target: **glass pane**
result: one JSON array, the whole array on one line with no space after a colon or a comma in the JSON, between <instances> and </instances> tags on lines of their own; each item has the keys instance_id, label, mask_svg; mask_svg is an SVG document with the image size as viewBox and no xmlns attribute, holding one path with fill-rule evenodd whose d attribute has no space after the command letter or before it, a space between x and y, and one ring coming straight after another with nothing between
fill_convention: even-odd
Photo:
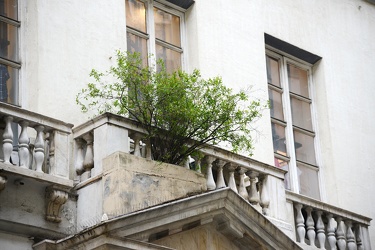
<instances>
[{"instance_id":1,"label":"glass pane","mask_svg":"<svg viewBox=\"0 0 375 250\"><path fill-rule=\"evenodd\" d=\"M2 0L4 1L0 1L0 15L5 16L12 19L17 20L18 20L18 9L17 0Z\"/></svg>"},{"instance_id":2,"label":"glass pane","mask_svg":"<svg viewBox=\"0 0 375 250\"><path fill-rule=\"evenodd\" d=\"M134 35L130 33L127 33L127 51L132 53L136 52L140 53L142 60L143 66L147 66L148 64L147 42L147 40L138 36Z\"/></svg>"},{"instance_id":3,"label":"glass pane","mask_svg":"<svg viewBox=\"0 0 375 250\"><path fill-rule=\"evenodd\" d=\"M126 20L127 26L128 26L143 32L146 33L146 11L145 4L142 2L135 0L127 0L126 3Z\"/></svg>"},{"instance_id":4,"label":"glass pane","mask_svg":"<svg viewBox=\"0 0 375 250\"><path fill-rule=\"evenodd\" d=\"M164 41L179 47L181 46L180 29L180 19L179 17L166 12L156 8L154 8L155 30L155 37Z\"/></svg>"},{"instance_id":5,"label":"glass pane","mask_svg":"<svg viewBox=\"0 0 375 250\"><path fill-rule=\"evenodd\" d=\"M302 194L318 200L320 199L319 188L318 173L317 169L315 169L299 164L297 164L297 168L298 178L300 190L300 194Z\"/></svg>"},{"instance_id":6,"label":"glass pane","mask_svg":"<svg viewBox=\"0 0 375 250\"><path fill-rule=\"evenodd\" d=\"M282 126L274 123L271 123L272 129L273 142L274 152L286 156L287 154L286 144L285 139L285 127Z\"/></svg>"},{"instance_id":7,"label":"glass pane","mask_svg":"<svg viewBox=\"0 0 375 250\"><path fill-rule=\"evenodd\" d=\"M14 26L3 22L0 22L0 57L1 57L14 61L18 61L18 54L17 52L18 44L17 27Z\"/></svg>"},{"instance_id":8,"label":"glass pane","mask_svg":"<svg viewBox=\"0 0 375 250\"><path fill-rule=\"evenodd\" d=\"M306 102L302 101L291 96L291 106L293 125L312 131L312 122L311 117L310 104Z\"/></svg>"},{"instance_id":9,"label":"glass pane","mask_svg":"<svg viewBox=\"0 0 375 250\"><path fill-rule=\"evenodd\" d=\"M291 92L295 93L308 98L309 97L308 86L308 72L293 65L288 64L287 67L288 75L288 79L290 91Z\"/></svg>"},{"instance_id":10,"label":"glass pane","mask_svg":"<svg viewBox=\"0 0 375 250\"><path fill-rule=\"evenodd\" d=\"M315 151L314 148L314 139L313 137L300 132L294 130L294 137L295 145L296 159L300 161L308 163L314 165L316 165Z\"/></svg>"},{"instance_id":11,"label":"glass pane","mask_svg":"<svg viewBox=\"0 0 375 250\"><path fill-rule=\"evenodd\" d=\"M268 83L276 86L281 87L280 82L279 64L278 60L272 58L267 56L267 75Z\"/></svg>"},{"instance_id":12,"label":"glass pane","mask_svg":"<svg viewBox=\"0 0 375 250\"><path fill-rule=\"evenodd\" d=\"M271 117L281 120L284 120L283 110L282 101L282 97L281 93L271 89L269 89L269 93L270 107Z\"/></svg>"},{"instance_id":13,"label":"glass pane","mask_svg":"<svg viewBox=\"0 0 375 250\"><path fill-rule=\"evenodd\" d=\"M274 159L275 161L275 166L284 170L289 171L289 162L275 157ZM285 175L284 181L284 185L286 189L290 190L290 175L288 171Z\"/></svg>"},{"instance_id":14,"label":"glass pane","mask_svg":"<svg viewBox=\"0 0 375 250\"><path fill-rule=\"evenodd\" d=\"M167 72L171 73L181 68L181 54L177 52L159 45L156 45L156 58L157 60L161 59L164 61Z\"/></svg>"},{"instance_id":15,"label":"glass pane","mask_svg":"<svg viewBox=\"0 0 375 250\"><path fill-rule=\"evenodd\" d=\"M1 64L0 65L0 101L18 105L18 92L19 94L18 85L18 70L14 68Z\"/></svg>"}]
</instances>

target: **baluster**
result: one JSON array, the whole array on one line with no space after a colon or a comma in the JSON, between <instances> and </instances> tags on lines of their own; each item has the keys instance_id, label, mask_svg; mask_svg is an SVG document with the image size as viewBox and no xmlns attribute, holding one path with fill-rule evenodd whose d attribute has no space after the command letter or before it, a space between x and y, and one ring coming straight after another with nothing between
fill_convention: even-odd
<instances>
[{"instance_id":1,"label":"baluster","mask_svg":"<svg viewBox=\"0 0 375 250\"><path fill-rule=\"evenodd\" d=\"M305 229L304 218L302 212L302 204L297 203L294 207L295 207L296 211L296 228L297 234L299 239L298 239L300 243L305 244L305 234L306 230Z\"/></svg>"},{"instance_id":2,"label":"baluster","mask_svg":"<svg viewBox=\"0 0 375 250\"><path fill-rule=\"evenodd\" d=\"M193 155L192 158L194 159L195 163L195 171L199 173L201 173L201 162L202 156L200 155Z\"/></svg>"},{"instance_id":3,"label":"baluster","mask_svg":"<svg viewBox=\"0 0 375 250\"><path fill-rule=\"evenodd\" d=\"M189 171L190 169L190 156L188 156L185 160L183 164L184 164L184 168L188 169Z\"/></svg>"},{"instance_id":4,"label":"baluster","mask_svg":"<svg viewBox=\"0 0 375 250\"><path fill-rule=\"evenodd\" d=\"M35 129L37 132L36 140L35 141L34 158L36 166L36 171L39 172L43 172L42 170L42 166L44 159L45 155L44 150L44 138L43 140L44 135L43 130L44 132L44 126L40 125L39 125L35 127Z\"/></svg>"},{"instance_id":5,"label":"baluster","mask_svg":"<svg viewBox=\"0 0 375 250\"><path fill-rule=\"evenodd\" d=\"M56 170L54 165L55 163L55 143L54 139L55 135L54 136L54 131L51 131L49 134L49 144L50 142L49 149L49 154L48 167L49 171L47 171L51 174L56 174Z\"/></svg>"},{"instance_id":6,"label":"baluster","mask_svg":"<svg viewBox=\"0 0 375 250\"><path fill-rule=\"evenodd\" d=\"M13 122L13 117L7 116L4 118L6 124L3 135L3 147L4 163L10 164L10 157L13 150L13 131L11 126L12 120Z\"/></svg>"},{"instance_id":7,"label":"baluster","mask_svg":"<svg viewBox=\"0 0 375 250\"><path fill-rule=\"evenodd\" d=\"M217 174L216 189L227 187L226 186L224 179L223 172L223 168L225 164L226 163L222 160L218 159L215 162L216 167L217 165Z\"/></svg>"},{"instance_id":8,"label":"baluster","mask_svg":"<svg viewBox=\"0 0 375 250\"><path fill-rule=\"evenodd\" d=\"M134 156L138 156L141 157L140 142L140 140L142 136L140 134L136 133L133 135L134 145Z\"/></svg>"},{"instance_id":9,"label":"baluster","mask_svg":"<svg viewBox=\"0 0 375 250\"><path fill-rule=\"evenodd\" d=\"M315 246L315 237L316 235L314 225L314 221L312 216L312 212L313 208L311 207L307 207L305 210L307 214L306 222L307 236L309 240L309 245L311 246Z\"/></svg>"},{"instance_id":10,"label":"baluster","mask_svg":"<svg viewBox=\"0 0 375 250\"><path fill-rule=\"evenodd\" d=\"M28 168L29 160L29 138L27 132L28 122L26 121L21 121L20 123L21 129L21 133L19 137L19 155L20 167L24 168Z\"/></svg>"},{"instance_id":11,"label":"baluster","mask_svg":"<svg viewBox=\"0 0 375 250\"><path fill-rule=\"evenodd\" d=\"M240 175L239 191L238 189L238 191L240 196L244 198L246 200L248 200L249 196L246 189L245 184L245 173L247 170L246 168L240 167L240 169L238 171Z\"/></svg>"},{"instance_id":12,"label":"baluster","mask_svg":"<svg viewBox=\"0 0 375 250\"><path fill-rule=\"evenodd\" d=\"M87 147L86 148L86 152L85 157L83 163L83 167L85 171L81 176L81 181L85 180L91 177L91 170L94 166L94 162L93 145L93 137L91 133L88 133L84 135L83 138L86 142Z\"/></svg>"},{"instance_id":13,"label":"baluster","mask_svg":"<svg viewBox=\"0 0 375 250\"><path fill-rule=\"evenodd\" d=\"M347 240L347 244L348 250L356 250L357 248L355 241L355 237L353 232L352 229L352 222L349 220L346 221L347 231L346 236Z\"/></svg>"},{"instance_id":14,"label":"baluster","mask_svg":"<svg viewBox=\"0 0 375 250\"><path fill-rule=\"evenodd\" d=\"M207 173L206 177L207 183L207 190L212 190L216 189L216 185L213 177L212 168L212 164L215 159L214 157L210 156L206 156L205 159L207 166Z\"/></svg>"},{"instance_id":15,"label":"baluster","mask_svg":"<svg viewBox=\"0 0 375 250\"><path fill-rule=\"evenodd\" d=\"M258 174L257 172L251 171L249 176L250 178L250 184L249 197L249 201L253 206L258 205L260 200L256 185L256 182Z\"/></svg>"},{"instance_id":16,"label":"baluster","mask_svg":"<svg viewBox=\"0 0 375 250\"><path fill-rule=\"evenodd\" d=\"M264 215L268 215L268 210L270 203L270 198L268 192L268 186L267 184L268 178L265 174L260 181L260 204L262 208L262 211Z\"/></svg>"},{"instance_id":17,"label":"baluster","mask_svg":"<svg viewBox=\"0 0 375 250\"><path fill-rule=\"evenodd\" d=\"M339 250L345 250L346 248L345 230L344 229L345 226L343 220L342 222L342 218L338 216L336 219L337 223L337 228L336 233L337 243Z\"/></svg>"},{"instance_id":18,"label":"baluster","mask_svg":"<svg viewBox=\"0 0 375 250\"><path fill-rule=\"evenodd\" d=\"M335 231L333 215L332 214L328 214L327 217L328 222L327 225L327 232L328 242L331 250L335 250L336 248L336 240L337 242L335 235Z\"/></svg>"},{"instance_id":19,"label":"baluster","mask_svg":"<svg viewBox=\"0 0 375 250\"><path fill-rule=\"evenodd\" d=\"M356 242L357 246L357 250L364 250L362 239L362 236L361 227L358 223L355 228Z\"/></svg>"},{"instance_id":20,"label":"baluster","mask_svg":"<svg viewBox=\"0 0 375 250\"><path fill-rule=\"evenodd\" d=\"M238 193L237 187L235 181L234 172L236 168L233 163L227 163L226 166L229 172L229 176L228 187L232 189L235 193Z\"/></svg>"},{"instance_id":21,"label":"baluster","mask_svg":"<svg viewBox=\"0 0 375 250\"><path fill-rule=\"evenodd\" d=\"M30 142L29 145L29 163L27 167L27 168L32 170L36 170L35 158L34 153L35 155L35 145Z\"/></svg>"},{"instance_id":22,"label":"baluster","mask_svg":"<svg viewBox=\"0 0 375 250\"><path fill-rule=\"evenodd\" d=\"M50 141L49 136L50 138L50 132L45 132L44 135L44 142L45 140L44 149L45 156L44 158L43 167L42 167L45 173L49 173L50 172L48 168L49 152Z\"/></svg>"},{"instance_id":23,"label":"baluster","mask_svg":"<svg viewBox=\"0 0 375 250\"><path fill-rule=\"evenodd\" d=\"M75 170L78 176L82 175L82 174L84 171L83 163L84 159L84 155L83 148L84 141L80 138L78 138L74 141L76 142L77 149L75 165Z\"/></svg>"},{"instance_id":24,"label":"baluster","mask_svg":"<svg viewBox=\"0 0 375 250\"><path fill-rule=\"evenodd\" d=\"M325 228L322 218L323 211L316 211L317 218L316 227L317 233L317 237L319 244L320 249L325 249L325 238L326 240L325 232L324 228Z\"/></svg>"},{"instance_id":25,"label":"baluster","mask_svg":"<svg viewBox=\"0 0 375 250\"><path fill-rule=\"evenodd\" d=\"M152 153L151 140L148 138L145 139L146 147L145 145L146 149L146 153L145 158L149 160L152 160Z\"/></svg>"}]
</instances>

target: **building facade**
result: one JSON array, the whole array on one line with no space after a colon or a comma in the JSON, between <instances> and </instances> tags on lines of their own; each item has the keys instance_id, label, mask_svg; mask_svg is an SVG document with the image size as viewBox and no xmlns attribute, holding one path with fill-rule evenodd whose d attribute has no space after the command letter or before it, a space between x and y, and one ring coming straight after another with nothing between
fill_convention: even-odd
<instances>
[{"instance_id":1,"label":"building facade","mask_svg":"<svg viewBox=\"0 0 375 250\"><path fill-rule=\"evenodd\" d=\"M0 4L0 102L2 145L0 172L0 249L282 249L336 249L371 249L375 244L375 230L369 223L375 216L373 205L375 201L374 188L375 137L372 133L375 104L375 70L375 5L371 0L302 1L284 0L268 1L179 0L47 1L2 0ZM198 67L204 77L221 76L225 84L236 90L251 87L254 97L270 102L270 107L254 125L257 130L254 155L250 158L221 148L209 147L202 151L204 158L194 161L206 166L207 172L200 173L180 166L158 165L149 159L147 143L142 142L143 131L132 120L107 113L93 119L93 114L82 114L75 102L76 94L91 81L89 74L92 68L104 71L115 64L116 49L140 52L144 65L152 65L154 58L164 60L168 72L180 68L189 72Z\"/></svg>"}]
</instances>

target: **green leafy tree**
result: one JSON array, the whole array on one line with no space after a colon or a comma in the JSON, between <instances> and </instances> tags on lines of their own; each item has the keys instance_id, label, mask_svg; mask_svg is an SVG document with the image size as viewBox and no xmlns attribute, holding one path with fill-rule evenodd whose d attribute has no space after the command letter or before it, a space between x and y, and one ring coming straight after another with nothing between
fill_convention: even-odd
<instances>
[{"instance_id":1,"label":"green leafy tree","mask_svg":"<svg viewBox=\"0 0 375 250\"><path fill-rule=\"evenodd\" d=\"M258 100L250 100L248 95L243 91L236 93L224 85L220 77L202 79L199 71L195 70L190 74L180 70L169 74L161 61L157 62L157 71L152 67L143 66L139 54L118 51L117 56L117 65L110 68L108 72L103 73L93 70L90 75L95 80L79 93L76 100L81 107L83 112L94 109L100 113L111 112L136 120L147 132L147 139L151 142L151 146L153 159L174 164L179 164L185 160L187 156L195 153L201 148L208 144L215 145L222 142L226 142L230 144L234 152L245 150L251 154L253 146L250 134L253 129L250 124L261 116L261 112L266 106Z\"/></svg>"}]
</instances>

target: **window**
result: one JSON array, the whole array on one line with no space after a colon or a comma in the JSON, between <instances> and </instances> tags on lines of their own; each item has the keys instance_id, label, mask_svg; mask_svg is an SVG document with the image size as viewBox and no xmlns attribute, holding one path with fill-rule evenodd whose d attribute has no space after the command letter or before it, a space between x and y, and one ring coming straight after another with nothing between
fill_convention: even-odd
<instances>
[{"instance_id":1,"label":"window","mask_svg":"<svg viewBox=\"0 0 375 250\"><path fill-rule=\"evenodd\" d=\"M140 53L145 66L149 63L148 55L154 55L157 60L161 59L164 61L167 71L171 72L182 67L182 56L183 54L181 34L182 32L181 28L184 17L183 13L169 8L165 9L163 5L151 1L131 0L126 0L127 43L128 51Z\"/></svg>"},{"instance_id":2,"label":"window","mask_svg":"<svg viewBox=\"0 0 375 250\"><path fill-rule=\"evenodd\" d=\"M288 171L285 180L285 188L316 199L320 199L319 183L318 179L319 169L316 157L315 143L316 137L312 108L312 70L311 65L303 63L297 60L293 60L284 55L267 51L266 58L268 86L270 105L271 120L275 165L276 166Z\"/></svg>"},{"instance_id":3,"label":"window","mask_svg":"<svg viewBox=\"0 0 375 250\"><path fill-rule=\"evenodd\" d=\"M19 105L18 76L18 72L20 68L20 63L18 55L18 30L20 26L18 19L18 7L17 0L0 0L0 101L9 103Z\"/></svg>"}]
</instances>

